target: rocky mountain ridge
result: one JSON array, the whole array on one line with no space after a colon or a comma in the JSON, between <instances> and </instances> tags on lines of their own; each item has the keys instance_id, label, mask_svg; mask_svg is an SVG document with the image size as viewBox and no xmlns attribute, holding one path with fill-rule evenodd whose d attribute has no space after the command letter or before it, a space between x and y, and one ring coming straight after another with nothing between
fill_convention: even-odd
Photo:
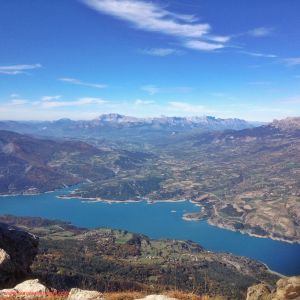
<instances>
[{"instance_id":1,"label":"rocky mountain ridge","mask_svg":"<svg viewBox=\"0 0 300 300\"><path fill-rule=\"evenodd\" d=\"M23 134L52 137L54 138L95 139L99 140L104 139L112 141L117 141L134 142L138 139L147 143L175 134L193 131L205 131L226 130L230 129L237 130L254 127L260 124L239 119L222 119L209 116L199 117L166 117L166 116L151 118L141 118L126 116L118 114L105 114L91 120L79 120L63 119L52 121L0 121L0 130L14 131Z\"/></svg>"},{"instance_id":2,"label":"rocky mountain ridge","mask_svg":"<svg viewBox=\"0 0 300 300\"><path fill-rule=\"evenodd\" d=\"M300 130L300 117L296 117L292 118L293 117L291 117L281 120L274 120L270 125L270 126L283 130Z\"/></svg>"}]
</instances>

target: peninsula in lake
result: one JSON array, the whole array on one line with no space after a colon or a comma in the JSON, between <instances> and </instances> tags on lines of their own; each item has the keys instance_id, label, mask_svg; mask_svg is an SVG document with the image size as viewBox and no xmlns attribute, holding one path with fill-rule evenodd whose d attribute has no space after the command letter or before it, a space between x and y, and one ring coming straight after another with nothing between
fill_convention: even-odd
<instances>
[{"instance_id":1,"label":"peninsula in lake","mask_svg":"<svg viewBox=\"0 0 300 300\"><path fill-rule=\"evenodd\" d=\"M81 183L73 192L62 197L73 197L96 201L176 201L189 200L201 206L198 213L185 213L184 218L188 220L208 219L211 224L221 227L263 237L268 237L293 242L300 242L300 205L299 201L300 191L300 118L290 118L254 127L252 123L246 128L240 130L228 129L221 131L214 124L220 122L229 126L237 126L235 121L230 121L207 118L213 125L200 126L201 122L185 119L161 121L166 127L155 127L152 120L143 120L122 116L111 115L101 117L96 121L88 123L94 126L84 127L87 132L93 132L92 136L56 138L47 128L47 138L41 138L33 128L37 128L31 122L26 123L27 135L4 130L0 131L2 169L1 170L0 186L2 195L37 193L49 191ZM60 125L60 131L70 132L83 125L83 121L60 121L51 123L56 128ZM25 123L13 122L15 128L23 128ZM12 122L2 122L8 130ZM246 122L236 121L240 125L245 126ZM142 138L142 143L137 138L137 134ZM114 132L111 139L108 132ZM157 138L163 135L163 139Z\"/></svg>"}]
</instances>

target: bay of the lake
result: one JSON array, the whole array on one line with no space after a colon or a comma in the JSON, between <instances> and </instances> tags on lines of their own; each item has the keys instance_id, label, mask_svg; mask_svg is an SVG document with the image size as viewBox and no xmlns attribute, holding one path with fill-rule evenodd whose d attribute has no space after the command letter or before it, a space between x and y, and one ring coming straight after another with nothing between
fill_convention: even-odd
<instances>
[{"instance_id":1,"label":"bay of the lake","mask_svg":"<svg viewBox=\"0 0 300 300\"><path fill-rule=\"evenodd\" d=\"M300 244L292 244L274 240L267 238L258 238L219 228L209 225L206 221L190 222L182 220L182 215L186 212L196 212L200 208L187 201L183 202L175 202L148 204L146 202L130 203L115 203L111 204L103 202L97 202L91 203L83 201L79 199L63 199L56 197L66 192L66 190L37 195L15 196L10 196L0 197L0 214L10 214L20 216L32 216L69 221L75 225L89 228L104 227L119 229L125 229L133 232L145 234L152 238L191 240L197 242L203 246L208 250L222 252L229 252L236 255L247 256L265 263L271 269L285 275L300 275Z\"/></svg>"}]
</instances>

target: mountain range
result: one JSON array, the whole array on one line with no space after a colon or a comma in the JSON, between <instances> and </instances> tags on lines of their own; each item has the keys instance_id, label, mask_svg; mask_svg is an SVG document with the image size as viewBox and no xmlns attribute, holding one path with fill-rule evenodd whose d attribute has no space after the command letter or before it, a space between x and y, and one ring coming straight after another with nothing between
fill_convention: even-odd
<instances>
[{"instance_id":1,"label":"mountain range","mask_svg":"<svg viewBox=\"0 0 300 300\"><path fill-rule=\"evenodd\" d=\"M0 194L36 193L48 191L84 182L68 196L107 201L147 200L148 201L189 199L194 202L201 203L203 211L193 214L186 213L185 218L191 220L206 218L212 223L218 226L251 234L290 241L300 241L300 206L299 202L300 190L300 118L290 118L283 120L278 120L266 125L238 130L212 131L198 131L188 130L178 135L170 135L162 140L159 129L155 135L148 135L137 131L134 145L133 135L127 136L116 130L117 137L110 135L111 131L105 127L95 130L108 137L104 140L77 135L77 140L56 139L48 137L39 138L7 131L0 131ZM118 123L127 122L117 115L109 115L101 118L98 122ZM66 123L78 122L61 120L61 129ZM116 143L116 138L122 138L122 142ZM31 129L34 123L29 123Z\"/></svg>"},{"instance_id":2,"label":"mountain range","mask_svg":"<svg viewBox=\"0 0 300 300\"><path fill-rule=\"evenodd\" d=\"M251 128L261 124L238 119L222 119L209 116L199 117L173 117L139 118L117 114L104 114L93 120L82 120L76 121L68 119L62 119L55 121L0 121L0 130L6 130L18 132L18 133L59 138L65 137L68 138L79 138L83 139L88 138L102 138L112 140L120 140L133 141L137 138L144 140L156 140L163 137L182 132L197 131L205 131L233 129L237 130L247 128Z\"/></svg>"}]
</instances>

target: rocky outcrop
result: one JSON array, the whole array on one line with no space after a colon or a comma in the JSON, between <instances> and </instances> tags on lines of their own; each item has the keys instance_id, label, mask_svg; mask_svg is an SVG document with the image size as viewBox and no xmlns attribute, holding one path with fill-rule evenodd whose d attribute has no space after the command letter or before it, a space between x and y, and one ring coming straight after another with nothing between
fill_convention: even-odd
<instances>
[{"instance_id":1,"label":"rocky outcrop","mask_svg":"<svg viewBox=\"0 0 300 300\"><path fill-rule=\"evenodd\" d=\"M267 285L262 283L248 288L247 296L247 300L268 300L270 299L271 291Z\"/></svg>"},{"instance_id":2,"label":"rocky outcrop","mask_svg":"<svg viewBox=\"0 0 300 300\"><path fill-rule=\"evenodd\" d=\"M288 117L288 118L281 120L275 120L269 125L282 130L289 130L287 131L294 130L300 130L300 117Z\"/></svg>"},{"instance_id":3,"label":"rocky outcrop","mask_svg":"<svg viewBox=\"0 0 300 300\"><path fill-rule=\"evenodd\" d=\"M35 280L28 280L21 283L15 286L14 288L10 289L6 289L0 290L0 296L1 298L10 297L16 298L31 299L35 299L39 297L42 297L47 296L48 293L53 292L51 293L56 292L55 290L47 288L47 287L40 283L38 279L33 279Z\"/></svg>"},{"instance_id":4,"label":"rocky outcrop","mask_svg":"<svg viewBox=\"0 0 300 300\"><path fill-rule=\"evenodd\" d=\"M104 295L97 291L80 290L82 289L72 288L68 296L67 300L104 300L103 296Z\"/></svg>"},{"instance_id":5,"label":"rocky outcrop","mask_svg":"<svg viewBox=\"0 0 300 300\"><path fill-rule=\"evenodd\" d=\"M17 283L27 278L31 274L30 265L32 264L33 260L37 253L38 249L38 240L35 236L23 231L16 229L5 224L0 224L0 288L4 288L13 287Z\"/></svg>"},{"instance_id":6,"label":"rocky outcrop","mask_svg":"<svg viewBox=\"0 0 300 300\"><path fill-rule=\"evenodd\" d=\"M248 289L247 298L246 300L300 300L300 276L297 277L283 278L277 282L275 290L271 291L268 286L264 284L260 284L253 286Z\"/></svg>"},{"instance_id":7,"label":"rocky outcrop","mask_svg":"<svg viewBox=\"0 0 300 300\"><path fill-rule=\"evenodd\" d=\"M300 276L296 277L293 277L281 279L277 282L276 289L276 291L273 296L272 300L276 300L295 299L300 300Z\"/></svg>"}]
</instances>

